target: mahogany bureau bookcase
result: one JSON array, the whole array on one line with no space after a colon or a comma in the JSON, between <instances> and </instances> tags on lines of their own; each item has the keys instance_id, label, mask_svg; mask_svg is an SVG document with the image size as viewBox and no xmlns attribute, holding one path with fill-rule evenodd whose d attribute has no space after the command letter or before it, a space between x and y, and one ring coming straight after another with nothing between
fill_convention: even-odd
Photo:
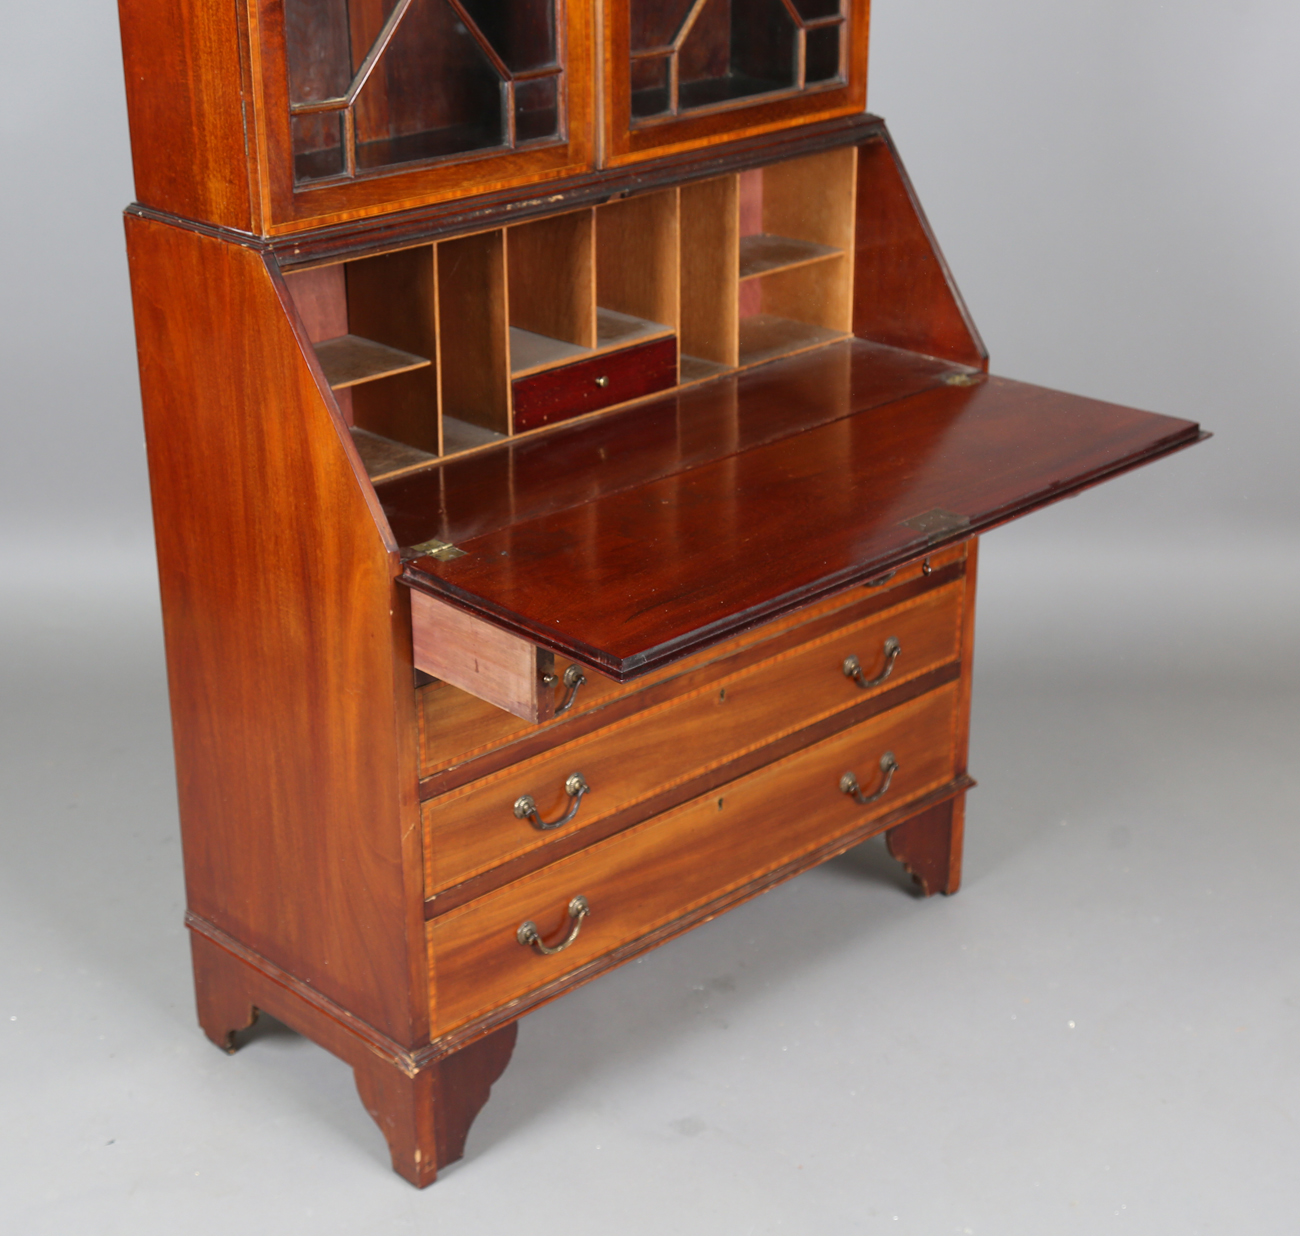
<instances>
[{"instance_id":1,"label":"mahogany bureau bookcase","mask_svg":"<svg viewBox=\"0 0 1300 1236\"><path fill-rule=\"evenodd\" d=\"M522 1013L876 833L930 894L960 884L977 533L1199 439L1196 425L988 376L986 356L881 120L865 113L868 0L120 0L138 202L126 215L163 603L194 969L201 1026L223 1047L263 1009L345 1059L402 1175L421 1186L461 1153L468 1128L510 1055Z\"/></svg>"}]
</instances>

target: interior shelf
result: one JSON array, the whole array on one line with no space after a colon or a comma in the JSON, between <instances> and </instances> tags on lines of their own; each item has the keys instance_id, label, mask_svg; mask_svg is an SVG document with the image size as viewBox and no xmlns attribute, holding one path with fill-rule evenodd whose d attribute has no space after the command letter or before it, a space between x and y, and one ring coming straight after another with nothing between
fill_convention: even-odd
<instances>
[{"instance_id":1,"label":"interior shelf","mask_svg":"<svg viewBox=\"0 0 1300 1236\"><path fill-rule=\"evenodd\" d=\"M429 359L356 335L347 334L319 342L314 345L317 356L330 387L335 390L426 367L432 363Z\"/></svg>"},{"instance_id":2,"label":"interior shelf","mask_svg":"<svg viewBox=\"0 0 1300 1236\"><path fill-rule=\"evenodd\" d=\"M409 468L425 464L437 458L433 454L360 428L352 427L351 432L354 443L371 480L379 480Z\"/></svg>"},{"instance_id":3,"label":"interior shelf","mask_svg":"<svg viewBox=\"0 0 1300 1236\"><path fill-rule=\"evenodd\" d=\"M538 371L556 367L655 338L671 336L674 332L669 326L604 308L596 308L596 347L588 348L517 327L510 327L511 378L516 378Z\"/></svg>"},{"instance_id":4,"label":"interior shelf","mask_svg":"<svg viewBox=\"0 0 1300 1236\"><path fill-rule=\"evenodd\" d=\"M442 419L444 455L450 455L503 439L506 435L488 428L468 422L444 413Z\"/></svg>"},{"instance_id":5,"label":"interior shelf","mask_svg":"<svg viewBox=\"0 0 1300 1236\"><path fill-rule=\"evenodd\" d=\"M705 381L732 371L732 366L713 361L683 354L680 358L679 367L680 385Z\"/></svg>"},{"instance_id":6,"label":"interior shelf","mask_svg":"<svg viewBox=\"0 0 1300 1236\"><path fill-rule=\"evenodd\" d=\"M813 324L767 314L754 314L739 321L739 349L741 366L750 366L836 341L847 337L847 333Z\"/></svg>"},{"instance_id":7,"label":"interior shelf","mask_svg":"<svg viewBox=\"0 0 1300 1236\"><path fill-rule=\"evenodd\" d=\"M596 316L597 352L607 349L621 347L659 337L664 337L674 333L672 327L609 309L597 307Z\"/></svg>"},{"instance_id":8,"label":"interior shelf","mask_svg":"<svg viewBox=\"0 0 1300 1236\"><path fill-rule=\"evenodd\" d=\"M777 271L793 269L840 256L843 250L833 246L777 235L760 233L739 237L739 279L744 280Z\"/></svg>"}]
</instances>

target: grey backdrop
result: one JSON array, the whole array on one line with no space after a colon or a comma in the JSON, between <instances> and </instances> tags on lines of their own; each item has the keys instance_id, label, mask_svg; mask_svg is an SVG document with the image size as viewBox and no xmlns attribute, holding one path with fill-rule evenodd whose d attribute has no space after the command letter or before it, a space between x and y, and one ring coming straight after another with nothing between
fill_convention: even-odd
<instances>
[{"instance_id":1,"label":"grey backdrop","mask_svg":"<svg viewBox=\"0 0 1300 1236\"><path fill-rule=\"evenodd\" d=\"M984 540L967 883L957 899L915 903L877 848L865 847L525 1020L515 1061L471 1138L468 1161L422 1196L393 1178L343 1067L288 1035L270 1033L226 1061L193 1028L133 342L119 211L132 194L114 5L101 0L8 11L0 313L7 411L0 467L0 1183L0 1218L23 1232L228 1232L253 1220L292 1231L663 1232L1094 1232L1113 1222L1144 1232L1293 1233L1300 1195L1300 922L1293 891L1300 809L1300 503L1296 495L1300 302L1300 10L1293 2L876 0L869 106L886 117L992 355L995 372L1202 420L1216 439L991 535Z\"/></svg>"}]
</instances>

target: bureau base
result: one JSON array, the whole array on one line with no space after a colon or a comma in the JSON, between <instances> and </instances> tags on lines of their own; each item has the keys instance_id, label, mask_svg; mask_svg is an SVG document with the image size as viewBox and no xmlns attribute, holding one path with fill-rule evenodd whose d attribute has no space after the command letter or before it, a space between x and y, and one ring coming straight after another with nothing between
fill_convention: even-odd
<instances>
[{"instance_id":1,"label":"bureau base","mask_svg":"<svg viewBox=\"0 0 1300 1236\"><path fill-rule=\"evenodd\" d=\"M474 1039L463 1031L410 1052L199 917L188 914L199 1023L207 1037L229 1054L238 1049L238 1033L250 1027L264 1011L352 1066L360 1098L388 1142L394 1171L419 1188L433 1183L439 1170L461 1158L470 1128L511 1058L517 1035L517 1020L484 1019L485 1033ZM897 814L887 816L733 893L703 916L696 914L620 953L615 965L883 831L890 854L909 871L923 896L955 893L960 885L965 790L971 783L966 778L961 788L900 820ZM541 1002L529 1002L520 1012L529 1011Z\"/></svg>"}]
</instances>

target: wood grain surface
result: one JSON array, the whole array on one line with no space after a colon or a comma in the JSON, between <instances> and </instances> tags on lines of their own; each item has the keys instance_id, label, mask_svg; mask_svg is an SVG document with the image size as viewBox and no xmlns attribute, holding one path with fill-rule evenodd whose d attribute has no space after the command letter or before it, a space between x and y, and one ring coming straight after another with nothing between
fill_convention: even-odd
<instances>
[{"instance_id":1,"label":"wood grain surface","mask_svg":"<svg viewBox=\"0 0 1300 1236\"><path fill-rule=\"evenodd\" d=\"M311 344L295 336L289 292L258 252L142 218L128 216L127 227L169 674L187 891L190 910L405 1046L428 1041L408 595L393 582L397 561L346 429L325 402Z\"/></svg>"},{"instance_id":2,"label":"wood grain surface","mask_svg":"<svg viewBox=\"0 0 1300 1236\"><path fill-rule=\"evenodd\" d=\"M589 210L578 210L510 227L506 232L509 291L509 325L584 348L594 348L596 341L595 312L595 256L594 213Z\"/></svg>"},{"instance_id":3,"label":"wood grain surface","mask_svg":"<svg viewBox=\"0 0 1300 1236\"><path fill-rule=\"evenodd\" d=\"M675 339L667 338L624 350L602 354L587 360L538 373L513 382L513 424L517 433L573 418L600 408L640 398L672 387L677 381L677 344Z\"/></svg>"},{"instance_id":4,"label":"wood grain surface","mask_svg":"<svg viewBox=\"0 0 1300 1236\"><path fill-rule=\"evenodd\" d=\"M597 249L597 302L599 306L676 329L679 317L679 246L678 191L674 188L609 203L596 211Z\"/></svg>"},{"instance_id":5,"label":"wood grain surface","mask_svg":"<svg viewBox=\"0 0 1300 1236\"><path fill-rule=\"evenodd\" d=\"M480 699L484 703L533 724L551 718L555 693L542 683L542 676L550 670L552 657L529 642L494 625L425 594L413 594L411 601L413 667Z\"/></svg>"},{"instance_id":6,"label":"wood grain surface","mask_svg":"<svg viewBox=\"0 0 1300 1236\"><path fill-rule=\"evenodd\" d=\"M885 835L888 850L891 856L903 864L924 896L940 893L951 895L958 891L961 885L964 808L964 794L932 808L887 831Z\"/></svg>"},{"instance_id":7,"label":"wood grain surface","mask_svg":"<svg viewBox=\"0 0 1300 1236\"><path fill-rule=\"evenodd\" d=\"M852 341L746 373L696 386L573 426L557 426L546 433L498 445L495 449L380 484L376 489L399 545L411 546L435 537L454 544L522 520L581 506L589 501L792 436L846 416L883 409L909 395L940 386L958 370L950 363L862 341Z\"/></svg>"},{"instance_id":8,"label":"wood grain surface","mask_svg":"<svg viewBox=\"0 0 1300 1236\"><path fill-rule=\"evenodd\" d=\"M441 1035L563 976L781 864L951 781L952 741L957 688L954 683L772 765L707 796L611 838L428 923L428 943L434 994L433 1022ZM521 922L531 919L550 944L569 930L567 907L574 895L585 895L592 909L572 947L553 957L542 957L515 939ZM868 807L860 807L838 788L841 774L853 770L867 793L878 788L880 757L889 749L900 764L888 793Z\"/></svg>"},{"instance_id":9,"label":"wood grain surface","mask_svg":"<svg viewBox=\"0 0 1300 1236\"><path fill-rule=\"evenodd\" d=\"M713 682L744 667L915 597L962 578L966 547L961 544L909 564L878 583L849 590L649 674L630 683L620 683L589 670L568 712L534 726L465 692L439 682L426 684L417 693L420 722L421 798L429 798L646 707ZM560 679L573 662L559 658L553 671ZM632 698L648 692L646 702Z\"/></svg>"},{"instance_id":10,"label":"wood grain surface","mask_svg":"<svg viewBox=\"0 0 1300 1236\"><path fill-rule=\"evenodd\" d=\"M860 337L957 362L986 371L989 356L946 263L891 139L884 133L861 146L858 151L857 221L855 230L853 332Z\"/></svg>"},{"instance_id":11,"label":"wood grain surface","mask_svg":"<svg viewBox=\"0 0 1300 1236\"><path fill-rule=\"evenodd\" d=\"M259 223L257 195L250 180L254 169L246 144L241 57L241 4L215 5L198 0L120 0L118 5L137 200L146 206L225 227L250 231Z\"/></svg>"},{"instance_id":12,"label":"wood grain surface","mask_svg":"<svg viewBox=\"0 0 1300 1236\"><path fill-rule=\"evenodd\" d=\"M980 532L1199 439L1196 424L998 378L923 390L882 412L856 412L854 375L841 382L835 370L845 354L829 349L808 355L799 374L828 373L830 382L809 381L802 391L816 427L690 469L457 542L467 555L447 564L424 558L407 565L404 579L617 679L632 677L908 560L924 550ZM742 393L746 404L781 400L789 416L787 371L777 365L756 374Z\"/></svg>"},{"instance_id":13,"label":"wood grain surface","mask_svg":"<svg viewBox=\"0 0 1300 1236\"><path fill-rule=\"evenodd\" d=\"M567 811L566 778L580 772L590 788L567 832L576 832L692 776L860 702L865 695L897 686L957 657L962 609L960 583L921 596L898 608L852 624L664 703L654 704L611 725L424 804L426 887L428 895L558 838L560 831L544 832L515 817L512 806L522 793L532 795L544 820L556 819ZM843 674L845 657L857 654L867 675L880 675L885 665L884 641L897 637L902 648L885 683L866 692Z\"/></svg>"}]
</instances>

